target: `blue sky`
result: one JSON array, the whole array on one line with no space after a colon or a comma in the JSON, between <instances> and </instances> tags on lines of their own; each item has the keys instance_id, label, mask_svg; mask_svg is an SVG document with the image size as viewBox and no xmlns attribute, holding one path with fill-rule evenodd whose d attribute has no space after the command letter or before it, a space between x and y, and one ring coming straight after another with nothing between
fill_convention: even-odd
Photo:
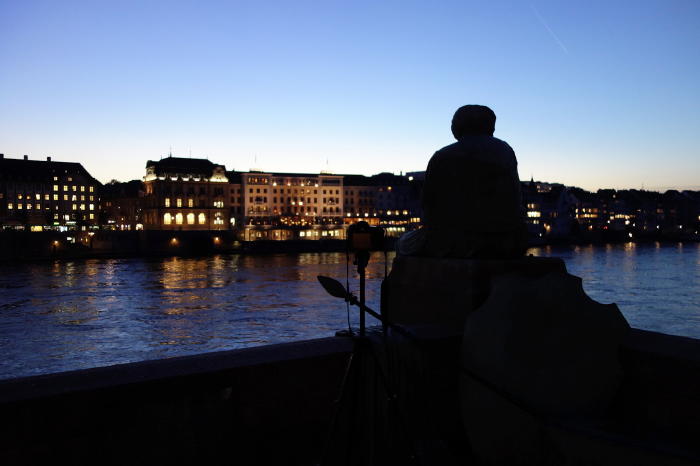
<instances>
[{"instance_id":1,"label":"blue sky","mask_svg":"<svg viewBox=\"0 0 700 466\"><path fill-rule=\"evenodd\" d=\"M490 105L498 116L496 136L508 141L518 154L520 177L554 181L595 190L601 187L663 189L671 187L700 189L700 1L531 2L291 1L284 2L66 1L0 1L0 151L7 156L79 161L99 180L141 178L147 160L167 155L206 157L231 169L352 173L422 170L435 150L453 141L448 128L454 109L469 102Z\"/></svg>"}]
</instances>

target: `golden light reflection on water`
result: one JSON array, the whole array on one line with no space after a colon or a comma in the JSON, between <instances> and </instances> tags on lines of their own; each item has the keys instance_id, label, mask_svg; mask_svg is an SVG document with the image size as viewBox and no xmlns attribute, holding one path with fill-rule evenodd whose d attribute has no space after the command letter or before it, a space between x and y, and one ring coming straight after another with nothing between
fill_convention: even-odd
<instances>
[{"instance_id":1,"label":"golden light reflection on water","mask_svg":"<svg viewBox=\"0 0 700 466\"><path fill-rule=\"evenodd\" d=\"M0 341L7 365L0 362L0 376L27 374L89 367L330 335L347 326L345 303L327 295L317 282L316 275L328 275L345 283L345 272L349 270L351 291L358 293L356 266L347 262L346 254L318 253L259 256L220 255L206 258L122 259L56 262L5 267L0 274L0 333ZM633 325L654 330L700 337L700 244L679 245L654 243L649 245L627 244L600 246L584 245L568 247L544 246L527 250L534 256L558 256L564 259L570 273L582 277L585 291L593 298L602 303L616 302ZM368 303L376 310L379 306L379 285L384 275L384 255L372 254L368 269ZM357 312L353 307L350 320L357 322ZM389 271L394 253L388 255Z\"/></svg>"}]
</instances>

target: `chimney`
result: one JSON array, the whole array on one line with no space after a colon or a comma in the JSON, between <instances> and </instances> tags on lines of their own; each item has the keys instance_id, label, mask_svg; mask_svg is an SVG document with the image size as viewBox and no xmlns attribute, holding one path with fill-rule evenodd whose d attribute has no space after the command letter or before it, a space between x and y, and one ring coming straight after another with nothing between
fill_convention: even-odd
<instances>
[{"instance_id":1,"label":"chimney","mask_svg":"<svg viewBox=\"0 0 700 466\"><path fill-rule=\"evenodd\" d=\"M51 162L51 156L47 156L47 162Z\"/></svg>"},{"instance_id":2,"label":"chimney","mask_svg":"<svg viewBox=\"0 0 700 466\"><path fill-rule=\"evenodd\" d=\"M23 159L24 157L24 160L28 160L28 155L24 155Z\"/></svg>"}]
</instances>

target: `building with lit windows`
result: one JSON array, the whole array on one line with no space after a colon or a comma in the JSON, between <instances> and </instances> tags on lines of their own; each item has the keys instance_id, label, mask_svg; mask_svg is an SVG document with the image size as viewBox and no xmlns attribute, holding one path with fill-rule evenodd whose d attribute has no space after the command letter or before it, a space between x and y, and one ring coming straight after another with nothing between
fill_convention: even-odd
<instances>
[{"instance_id":1,"label":"building with lit windows","mask_svg":"<svg viewBox=\"0 0 700 466\"><path fill-rule=\"evenodd\" d=\"M104 229L124 231L143 230L143 217L144 186L142 180L134 180L127 182L118 182L114 180L102 186L100 195L102 208L100 214L100 224Z\"/></svg>"},{"instance_id":2,"label":"building with lit windows","mask_svg":"<svg viewBox=\"0 0 700 466\"><path fill-rule=\"evenodd\" d=\"M343 206L345 215L344 219L346 224L351 224L361 220L367 221L371 225L379 225L379 213L376 207L377 192L378 188L371 177L360 175L344 175L344 204Z\"/></svg>"},{"instance_id":3,"label":"building with lit windows","mask_svg":"<svg viewBox=\"0 0 700 466\"><path fill-rule=\"evenodd\" d=\"M100 209L99 189L101 184L88 173L80 163L64 162L57 162L48 157L44 160L32 160L26 155L21 159L9 159L0 154L0 227L4 229L16 229L36 231L51 230L84 230L98 226L98 213Z\"/></svg>"},{"instance_id":4,"label":"building with lit windows","mask_svg":"<svg viewBox=\"0 0 700 466\"><path fill-rule=\"evenodd\" d=\"M345 200L344 207L345 213L344 220L347 225L363 220L374 226L381 226L388 237L397 237L407 231L417 228L421 221L420 193L422 186L422 180L417 180L412 177L387 173L381 173L369 177L358 175L344 175L344 184Z\"/></svg>"},{"instance_id":5,"label":"building with lit windows","mask_svg":"<svg viewBox=\"0 0 700 466\"><path fill-rule=\"evenodd\" d=\"M385 173L369 177L358 175L340 175L323 172L317 174L268 172L253 170L246 172L226 171L225 167L204 159L181 158L169 156L158 161L147 161L141 199L131 196L109 196L108 205L104 210L107 227L114 229L179 230L235 230L237 237L244 241L269 240L303 240L344 239L347 226L361 220L385 227L389 236L397 236L420 223L418 211L420 186L406 177ZM123 192L119 185L114 185L115 190Z\"/></svg>"},{"instance_id":6,"label":"building with lit windows","mask_svg":"<svg viewBox=\"0 0 700 466\"><path fill-rule=\"evenodd\" d=\"M521 182L522 194L522 200L525 210L525 220L528 231L531 237L536 238L551 237L549 238L564 237L571 234L573 228L576 224L576 199L565 185L554 183L548 183L533 180Z\"/></svg>"},{"instance_id":7,"label":"building with lit windows","mask_svg":"<svg viewBox=\"0 0 700 466\"><path fill-rule=\"evenodd\" d=\"M232 185L231 189L240 190L241 203L240 230L244 241L262 240L317 239L341 239L345 237L343 226L343 176L325 173L315 174L283 173L271 173L253 171L241 174L240 185Z\"/></svg>"},{"instance_id":8,"label":"building with lit windows","mask_svg":"<svg viewBox=\"0 0 700 466\"><path fill-rule=\"evenodd\" d=\"M143 179L144 189L142 221L144 230L226 230L232 227L232 219L230 215L229 180L224 166L213 163L205 159L180 158L170 156L157 161L148 161L146 165L146 174Z\"/></svg>"}]
</instances>

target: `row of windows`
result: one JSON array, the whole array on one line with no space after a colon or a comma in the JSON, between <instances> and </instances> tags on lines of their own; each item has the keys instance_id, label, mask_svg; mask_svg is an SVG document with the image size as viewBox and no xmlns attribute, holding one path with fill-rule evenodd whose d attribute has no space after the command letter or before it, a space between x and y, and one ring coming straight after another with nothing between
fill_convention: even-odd
<instances>
[{"instance_id":1,"label":"row of windows","mask_svg":"<svg viewBox=\"0 0 700 466\"><path fill-rule=\"evenodd\" d=\"M15 209L20 210L25 209L30 211L33 207L40 210L43 204L39 203L34 203L36 204L28 203L19 203L15 204L11 202L8 202L7 207L10 211ZM72 204L72 210L86 210L86 204ZM94 210L94 204L89 204L88 207L89 210ZM51 205L45 204L45 209L49 210ZM59 210L59 205L54 205L54 210Z\"/></svg>"},{"instance_id":2,"label":"row of windows","mask_svg":"<svg viewBox=\"0 0 700 466\"><path fill-rule=\"evenodd\" d=\"M66 179L67 182L72 182L73 180L73 178L69 176ZM58 181L59 179L59 177L55 176L53 177L53 181Z\"/></svg>"},{"instance_id":3,"label":"row of windows","mask_svg":"<svg viewBox=\"0 0 700 466\"><path fill-rule=\"evenodd\" d=\"M77 220L78 218L76 214L75 213L62 215L60 217L58 213L55 213L53 217L55 221L61 218L66 221L73 220ZM94 213L90 213L88 217L91 221L95 219L95 215ZM87 218L84 215L80 218L85 219Z\"/></svg>"},{"instance_id":4,"label":"row of windows","mask_svg":"<svg viewBox=\"0 0 700 466\"><path fill-rule=\"evenodd\" d=\"M280 185L295 186L312 186L318 187L318 180L313 178L306 178L302 180L295 179L287 180L286 183L284 178L273 178L272 186ZM261 184L267 184L266 182Z\"/></svg>"},{"instance_id":5,"label":"row of windows","mask_svg":"<svg viewBox=\"0 0 700 466\"><path fill-rule=\"evenodd\" d=\"M224 200L215 200L212 205L216 208L224 208ZM175 207L179 208L183 207L183 199L178 197L175 201ZM194 199L188 197L187 202L187 207L191 208L194 207ZM164 205L166 208L171 207L171 198L164 198ZM201 198L198 207L204 207L205 203L206 202Z\"/></svg>"},{"instance_id":6,"label":"row of windows","mask_svg":"<svg viewBox=\"0 0 700 466\"><path fill-rule=\"evenodd\" d=\"M178 213L172 216L170 213L165 213L163 219L163 223L166 225L170 225L174 223L178 225L182 225L185 218L182 213ZM186 217L187 224L195 224L195 213L188 213ZM197 220L200 225L206 224L206 215L203 213L198 213Z\"/></svg>"},{"instance_id":7,"label":"row of windows","mask_svg":"<svg viewBox=\"0 0 700 466\"><path fill-rule=\"evenodd\" d=\"M179 185L173 187L161 187L156 191L160 194L164 194L168 195L175 194L187 194L194 195L196 191L194 187L190 186L185 190L183 186ZM202 195L206 195L207 193L206 187L200 186L198 194ZM223 194L223 188L217 188L213 191L215 191L219 194ZM152 188L149 184L147 187L147 193L150 194L153 192Z\"/></svg>"},{"instance_id":8,"label":"row of windows","mask_svg":"<svg viewBox=\"0 0 700 466\"><path fill-rule=\"evenodd\" d=\"M272 209L273 215L278 214L300 215L302 213L308 214L313 213L315 214L319 212L318 207L305 206L305 207L296 207L276 208ZM249 214L262 213L268 213L268 206L255 206L257 207L247 209ZM322 207L322 213L340 213L340 207Z\"/></svg>"},{"instance_id":9,"label":"row of windows","mask_svg":"<svg viewBox=\"0 0 700 466\"><path fill-rule=\"evenodd\" d=\"M63 191L67 191L72 190L73 192L77 192L78 190L78 186L74 185L71 186L67 185L63 185ZM53 191L59 191L59 185L53 185ZM90 192L94 192L94 186L88 186L88 191ZM86 191L86 187L84 186L80 186L80 192L84 192Z\"/></svg>"},{"instance_id":10,"label":"row of windows","mask_svg":"<svg viewBox=\"0 0 700 466\"><path fill-rule=\"evenodd\" d=\"M253 188L249 188L249 194L267 194L268 191L267 188L255 188L255 191ZM329 194L330 195L334 194L338 195L340 192L339 190L335 190L335 194L332 190L325 190L321 190L323 195ZM299 194L300 190L296 189L287 189L287 194ZM312 190L308 189L302 189L300 194L311 194ZM272 189L272 194L278 194L278 189ZM313 189L313 194L317 195L319 190ZM284 194L284 189L280 189L279 192L280 194Z\"/></svg>"},{"instance_id":11,"label":"row of windows","mask_svg":"<svg viewBox=\"0 0 700 466\"><path fill-rule=\"evenodd\" d=\"M33 198L36 200L42 200L42 195L37 193L33 195L31 194L24 195L22 194L17 194L16 196L18 200L24 199L29 200ZM70 195L70 200L74 201L78 200L78 194L69 195L64 193L63 200L68 201ZM54 194L52 195L48 194L44 194L43 197L44 200L48 200L52 197L53 200L59 200L59 194ZM85 201L87 196L84 195L80 195L80 200ZM88 200L93 201L94 200L94 196L90 195Z\"/></svg>"},{"instance_id":12,"label":"row of windows","mask_svg":"<svg viewBox=\"0 0 700 466\"><path fill-rule=\"evenodd\" d=\"M248 177L247 179L247 183L250 184L268 184L270 180L266 177Z\"/></svg>"},{"instance_id":13,"label":"row of windows","mask_svg":"<svg viewBox=\"0 0 700 466\"><path fill-rule=\"evenodd\" d=\"M294 205L304 205L304 202L307 204L318 204L318 198L306 198L305 202L304 198L292 197L287 197L286 203ZM269 199L265 196L259 196L255 197L249 197L249 203L267 203ZM339 198L322 198L322 204L330 204L332 205L339 204ZM272 201L273 205L278 203L278 198L273 196ZM279 203L284 203L284 198L280 197L279 199ZM233 203L233 197L232 200Z\"/></svg>"}]
</instances>

